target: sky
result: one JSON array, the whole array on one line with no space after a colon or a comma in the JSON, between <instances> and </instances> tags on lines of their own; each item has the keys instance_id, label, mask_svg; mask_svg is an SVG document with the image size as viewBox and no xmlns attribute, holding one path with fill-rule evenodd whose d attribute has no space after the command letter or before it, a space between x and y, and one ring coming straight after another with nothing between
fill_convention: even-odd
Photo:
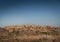
<instances>
[{"instance_id":1,"label":"sky","mask_svg":"<svg viewBox=\"0 0 60 42\"><path fill-rule=\"evenodd\" d=\"M58 0L0 0L0 26L14 25L23 24L36 24L43 25L47 25L60 26L60 1Z\"/></svg>"}]
</instances>

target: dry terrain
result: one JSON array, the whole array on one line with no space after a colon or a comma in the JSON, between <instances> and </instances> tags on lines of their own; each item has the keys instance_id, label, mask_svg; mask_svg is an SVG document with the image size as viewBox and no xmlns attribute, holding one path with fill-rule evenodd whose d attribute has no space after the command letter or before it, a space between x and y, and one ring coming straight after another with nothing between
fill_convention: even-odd
<instances>
[{"instance_id":1,"label":"dry terrain","mask_svg":"<svg viewBox=\"0 0 60 42\"><path fill-rule=\"evenodd\" d=\"M22 25L8 26L3 27L5 28L0 27L0 42L60 42L60 27L49 26L45 26L35 25L30 25L26 24L28 25Z\"/></svg>"}]
</instances>

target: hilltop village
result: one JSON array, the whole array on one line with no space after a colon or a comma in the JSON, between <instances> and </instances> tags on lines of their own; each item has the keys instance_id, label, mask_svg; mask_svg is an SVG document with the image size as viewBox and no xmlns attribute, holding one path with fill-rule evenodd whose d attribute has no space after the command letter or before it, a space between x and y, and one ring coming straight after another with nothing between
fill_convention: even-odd
<instances>
[{"instance_id":1,"label":"hilltop village","mask_svg":"<svg viewBox=\"0 0 60 42\"><path fill-rule=\"evenodd\" d=\"M60 27L47 26L33 25L16 25L12 26L6 26L3 28L0 27L0 42L59 42L60 40Z\"/></svg>"}]
</instances>

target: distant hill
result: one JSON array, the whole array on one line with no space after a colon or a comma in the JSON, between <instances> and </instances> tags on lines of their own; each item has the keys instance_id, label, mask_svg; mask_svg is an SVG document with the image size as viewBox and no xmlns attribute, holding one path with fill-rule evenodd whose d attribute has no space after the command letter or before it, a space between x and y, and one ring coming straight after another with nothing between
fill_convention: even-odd
<instances>
[{"instance_id":1,"label":"distant hill","mask_svg":"<svg viewBox=\"0 0 60 42\"><path fill-rule=\"evenodd\" d=\"M9 40L14 40L15 41L16 40L20 41L18 40L26 40L24 39L31 40L38 40L36 41L43 40L45 42L44 40L46 40L46 42L48 42L50 39L50 42L54 40L56 40L56 42L59 42L60 38L60 27L47 26L43 26L35 25L17 25L13 26L6 26L3 28L0 27L0 38L1 42L5 40L9 42ZM13 41L11 41L11 42L12 42Z\"/></svg>"}]
</instances>

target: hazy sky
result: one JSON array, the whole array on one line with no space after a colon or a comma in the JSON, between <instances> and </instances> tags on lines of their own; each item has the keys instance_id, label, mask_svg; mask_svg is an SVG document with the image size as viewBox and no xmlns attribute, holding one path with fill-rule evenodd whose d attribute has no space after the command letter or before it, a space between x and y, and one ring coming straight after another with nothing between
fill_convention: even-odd
<instances>
[{"instance_id":1,"label":"hazy sky","mask_svg":"<svg viewBox=\"0 0 60 42\"><path fill-rule=\"evenodd\" d=\"M60 1L58 0L0 0L0 26L12 25L23 24L39 24L42 25L40 24L45 25L49 25L60 26Z\"/></svg>"}]
</instances>

